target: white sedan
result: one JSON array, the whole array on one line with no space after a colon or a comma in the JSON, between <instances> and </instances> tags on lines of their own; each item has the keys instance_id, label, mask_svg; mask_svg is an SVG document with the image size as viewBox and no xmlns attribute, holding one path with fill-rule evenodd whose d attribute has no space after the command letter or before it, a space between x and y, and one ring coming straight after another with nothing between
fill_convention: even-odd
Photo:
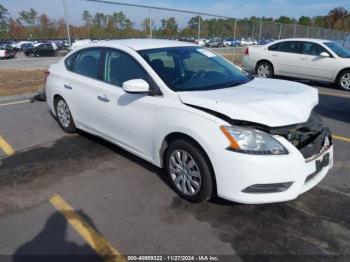
<instances>
[{"instance_id":1,"label":"white sedan","mask_svg":"<svg viewBox=\"0 0 350 262\"><path fill-rule=\"evenodd\" d=\"M336 83L341 89L350 91L350 51L336 43L328 40L310 39L303 38L301 39L287 39L276 41L266 45L250 47L245 50L243 61L243 68L247 70L255 70L258 76L266 78L276 75L312 80Z\"/></svg>"},{"instance_id":2,"label":"white sedan","mask_svg":"<svg viewBox=\"0 0 350 262\"><path fill-rule=\"evenodd\" d=\"M267 203L291 200L318 184L326 175L333 163L333 149L330 131L312 109L318 104L318 93L316 89L299 83L277 80L254 78L224 58L197 45L177 41L132 39L102 42L78 48L58 63L51 66L46 82L46 92L48 105L63 130L70 133L80 129L105 139L165 170L174 189L181 197L193 202L205 201L215 195L233 201L244 203Z\"/></svg>"}]
</instances>

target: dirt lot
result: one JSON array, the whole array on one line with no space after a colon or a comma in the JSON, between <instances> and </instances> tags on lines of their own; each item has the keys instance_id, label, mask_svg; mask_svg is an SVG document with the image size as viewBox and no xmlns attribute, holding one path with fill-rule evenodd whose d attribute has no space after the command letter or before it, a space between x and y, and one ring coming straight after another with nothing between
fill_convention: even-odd
<instances>
[{"instance_id":1,"label":"dirt lot","mask_svg":"<svg viewBox=\"0 0 350 262\"><path fill-rule=\"evenodd\" d=\"M43 85L45 74L45 69L27 70L12 70L0 70L0 96L8 96L26 93L34 92L39 90Z\"/></svg>"},{"instance_id":2,"label":"dirt lot","mask_svg":"<svg viewBox=\"0 0 350 262\"><path fill-rule=\"evenodd\" d=\"M43 73L46 71L50 64L55 63L63 56L53 57L27 58L22 55L24 54L18 54L15 59L5 60L1 61L0 66L0 96L9 96L28 93L37 91L42 88L45 74ZM244 48L217 48L213 50L236 64L240 66Z\"/></svg>"}]
</instances>

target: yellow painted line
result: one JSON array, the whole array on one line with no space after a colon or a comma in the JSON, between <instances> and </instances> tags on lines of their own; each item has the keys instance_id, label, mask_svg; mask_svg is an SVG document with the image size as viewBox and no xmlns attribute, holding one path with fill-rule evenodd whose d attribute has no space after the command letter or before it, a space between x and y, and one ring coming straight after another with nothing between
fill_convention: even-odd
<instances>
[{"instance_id":1,"label":"yellow painted line","mask_svg":"<svg viewBox=\"0 0 350 262\"><path fill-rule=\"evenodd\" d=\"M51 204L66 218L69 223L82 237L91 248L97 253L104 258L105 261L110 262L126 262L125 258L101 235L93 228L67 203L58 195L56 193L50 200Z\"/></svg>"},{"instance_id":2,"label":"yellow painted line","mask_svg":"<svg viewBox=\"0 0 350 262\"><path fill-rule=\"evenodd\" d=\"M350 98L350 95L343 94L339 94L330 92L327 92L319 91L319 94L324 95L334 96L339 97Z\"/></svg>"},{"instance_id":3,"label":"yellow painted line","mask_svg":"<svg viewBox=\"0 0 350 262\"><path fill-rule=\"evenodd\" d=\"M333 138L339 140L347 142L350 142L350 138L338 135L332 135Z\"/></svg>"},{"instance_id":4,"label":"yellow painted line","mask_svg":"<svg viewBox=\"0 0 350 262\"><path fill-rule=\"evenodd\" d=\"M9 156L13 155L15 151L14 150L8 142L7 144L7 142L4 138L0 136L0 148L4 151L7 156Z\"/></svg>"},{"instance_id":5,"label":"yellow painted line","mask_svg":"<svg viewBox=\"0 0 350 262\"><path fill-rule=\"evenodd\" d=\"M23 100L19 101L11 102L0 104L0 107L12 105L18 104L29 103L30 101L28 98L27 100Z\"/></svg>"}]
</instances>

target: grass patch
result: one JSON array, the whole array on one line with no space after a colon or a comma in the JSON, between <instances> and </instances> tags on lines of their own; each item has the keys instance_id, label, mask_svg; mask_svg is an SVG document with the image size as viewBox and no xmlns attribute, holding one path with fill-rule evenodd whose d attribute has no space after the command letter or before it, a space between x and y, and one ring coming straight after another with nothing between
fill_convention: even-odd
<instances>
[{"instance_id":1,"label":"grass patch","mask_svg":"<svg viewBox=\"0 0 350 262\"><path fill-rule=\"evenodd\" d=\"M36 70L0 70L0 96L8 96L22 94L26 93L35 92L43 88L45 73L46 70L42 69L38 69Z\"/></svg>"}]
</instances>

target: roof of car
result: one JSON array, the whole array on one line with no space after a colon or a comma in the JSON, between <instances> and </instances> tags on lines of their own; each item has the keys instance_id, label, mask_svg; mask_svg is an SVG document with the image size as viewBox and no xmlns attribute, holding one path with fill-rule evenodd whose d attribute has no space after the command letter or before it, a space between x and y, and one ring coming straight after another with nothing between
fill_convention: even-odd
<instances>
[{"instance_id":1,"label":"roof of car","mask_svg":"<svg viewBox=\"0 0 350 262\"><path fill-rule=\"evenodd\" d=\"M107 46L119 45L126 46L135 50L155 49L160 48L172 47L191 46L197 46L196 44L174 40L149 39L124 39L120 40L114 40L104 41ZM98 43L101 44L101 42Z\"/></svg>"},{"instance_id":2,"label":"roof of car","mask_svg":"<svg viewBox=\"0 0 350 262\"><path fill-rule=\"evenodd\" d=\"M290 38L286 39L283 39L275 41L276 42L291 41L308 41L316 43L332 42L330 41L332 40L321 39L305 38Z\"/></svg>"}]
</instances>

